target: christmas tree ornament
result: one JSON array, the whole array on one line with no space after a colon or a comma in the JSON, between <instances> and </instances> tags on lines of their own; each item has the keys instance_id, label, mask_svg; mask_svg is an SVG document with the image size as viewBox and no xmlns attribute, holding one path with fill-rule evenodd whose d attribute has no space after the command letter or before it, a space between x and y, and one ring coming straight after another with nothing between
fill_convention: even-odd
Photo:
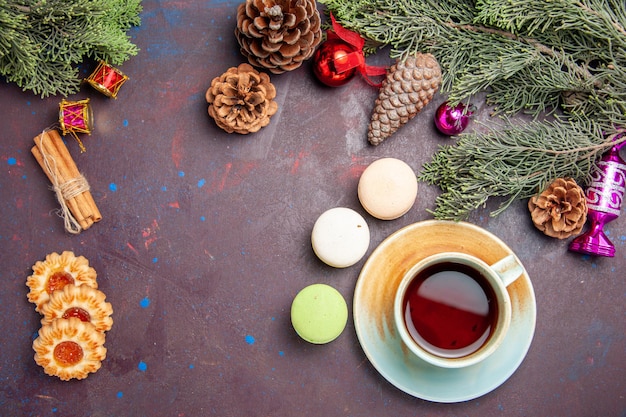
<instances>
[{"instance_id":1,"label":"christmas tree ornament","mask_svg":"<svg viewBox=\"0 0 626 417\"><path fill-rule=\"evenodd\" d=\"M451 106L449 102L446 101L439 106L435 113L434 120L437 129L443 134L452 136L459 134L465 130L468 125L473 112L472 108L462 103L460 103L455 106Z\"/></svg>"},{"instance_id":2,"label":"christmas tree ornament","mask_svg":"<svg viewBox=\"0 0 626 417\"><path fill-rule=\"evenodd\" d=\"M313 71L317 78L323 83L331 87L336 87L344 85L351 80L358 71L370 85L380 88L381 83L377 83L371 80L371 76L386 75L386 67L372 66L366 64L363 49L366 41L358 34L342 27L331 13L332 30L327 31L327 39L317 50L314 56L314 60Z\"/></svg>"},{"instance_id":3,"label":"christmas tree ornament","mask_svg":"<svg viewBox=\"0 0 626 417\"><path fill-rule=\"evenodd\" d=\"M356 69L357 65L348 68L343 70L339 70L340 67L346 68L350 55L356 52L355 48L340 39L329 39L321 44L321 45L316 51L313 60L313 71L319 81L328 86L333 87L338 87L346 84L353 78L357 71Z\"/></svg>"},{"instance_id":4,"label":"christmas tree ornament","mask_svg":"<svg viewBox=\"0 0 626 417\"><path fill-rule=\"evenodd\" d=\"M120 88L129 78L124 73L103 61L101 61L91 75L86 80L92 87L106 96L116 99Z\"/></svg>"},{"instance_id":5,"label":"christmas tree ornament","mask_svg":"<svg viewBox=\"0 0 626 417\"><path fill-rule=\"evenodd\" d=\"M271 116L275 114L278 108L277 102L273 100L276 96L276 90L267 74L256 71L251 65L245 63L235 67L231 67L222 75L213 79L210 87L206 92L205 98L209 104L208 112L219 127L229 133L245 134L255 132L269 124Z\"/></svg>"},{"instance_id":6,"label":"christmas tree ornament","mask_svg":"<svg viewBox=\"0 0 626 417\"><path fill-rule=\"evenodd\" d=\"M432 54L417 53L404 59L399 59L391 67L382 83L370 122L368 130L368 141L373 145L378 145L393 134L402 126L417 115L432 99L438 89L442 75L440 66Z\"/></svg>"},{"instance_id":7,"label":"christmas tree ornament","mask_svg":"<svg viewBox=\"0 0 626 417\"><path fill-rule=\"evenodd\" d=\"M241 53L246 57L251 65L266 69L275 74L293 70L301 66L302 62L312 57L316 47L321 43L321 21L315 0L247 0L237 8L237 25L234 33L239 43Z\"/></svg>"},{"instance_id":8,"label":"christmas tree ornament","mask_svg":"<svg viewBox=\"0 0 626 417\"><path fill-rule=\"evenodd\" d=\"M47 130L34 138L35 146L31 148L31 152L50 181L61 206L60 215L64 220L66 231L73 234L79 233L102 219L102 215L98 209L90 192L90 187L86 179L79 171L60 135L56 130Z\"/></svg>"},{"instance_id":9,"label":"christmas tree ornament","mask_svg":"<svg viewBox=\"0 0 626 417\"><path fill-rule=\"evenodd\" d=\"M574 239L569 246L570 251L599 256L611 257L615 256L615 247L603 231L606 224L618 218L620 213L626 191L626 162L619 156L619 151L626 142L620 144L613 146L601 159L596 165L591 174L591 180L586 191L588 214L591 223L588 231Z\"/></svg>"},{"instance_id":10,"label":"christmas tree ornament","mask_svg":"<svg viewBox=\"0 0 626 417\"><path fill-rule=\"evenodd\" d=\"M59 109L59 122L63 135L70 133L78 143L82 153L86 151L86 150L77 133L82 133L91 134L93 123L93 117L90 105L90 101L88 97L87 99L76 101L67 101L64 99L60 102Z\"/></svg>"},{"instance_id":11,"label":"christmas tree ornament","mask_svg":"<svg viewBox=\"0 0 626 417\"><path fill-rule=\"evenodd\" d=\"M587 207L584 191L572 178L559 178L554 181L539 195L529 198L528 206L534 226L548 236L560 239L564 239L580 233L586 221Z\"/></svg>"}]
</instances>

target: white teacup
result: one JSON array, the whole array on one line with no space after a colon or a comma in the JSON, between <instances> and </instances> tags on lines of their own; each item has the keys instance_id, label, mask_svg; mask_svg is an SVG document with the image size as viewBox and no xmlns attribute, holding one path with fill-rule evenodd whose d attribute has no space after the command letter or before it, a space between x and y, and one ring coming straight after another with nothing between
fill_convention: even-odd
<instances>
[{"instance_id":1,"label":"white teacup","mask_svg":"<svg viewBox=\"0 0 626 417\"><path fill-rule=\"evenodd\" d=\"M522 275L524 269L515 255L510 255L491 265L471 255L454 252L444 252L427 257L408 270L398 288L394 302L394 317L397 329L404 343L416 356L433 365L448 368L458 368L473 365L485 359L497 349L505 338L511 322L511 301L506 287Z\"/></svg>"}]
</instances>

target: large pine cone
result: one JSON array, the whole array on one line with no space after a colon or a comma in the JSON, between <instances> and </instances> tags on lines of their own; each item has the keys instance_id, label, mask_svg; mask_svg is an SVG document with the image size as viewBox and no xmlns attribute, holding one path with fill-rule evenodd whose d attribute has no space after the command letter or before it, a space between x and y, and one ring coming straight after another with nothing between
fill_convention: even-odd
<instances>
[{"instance_id":1,"label":"large pine cone","mask_svg":"<svg viewBox=\"0 0 626 417\"><path fill-rule=\"evenodd\" d=\"M298 68L303 62L311 57L320 41L322 33L320 24L321 20L317 9L315 0L248 0L240 4L237 11L237 26L235 30L235 35L241 48L241 53L246 56L250 64L267 69L273 73L278 74Z\"/></svg>"},{"instance_id":2,"label":"large pine cone","mask_svg":"<svg viewBox=\"0 0 626 417\"><path fill-rule=\"evenodd\" d=\"M206 99L209 104L208 113L215 121L218 126L227 132L245 134L257 131L261 128L268 125L271 117L278 109L277 103L273 100L276 96L276 90L268 75L264 73L260 73L248 64L241 64L237 67L231 67L222 75L213 79L210 87L206 93Z\"/></svg>"},{"instance_id":3,"label":"large pine cone","mask_svg":"<svg viewBox=\"0 0 626 417\"><path fill-rule=\"evenodd\" d=\"M534 225L545 234L552 237L563 239L580 233L585 223L587 214L587 207L585 194L581 187L571 178L559 178L549 185L547 189L538 196L535 196L529 199L528 205Z\"/></svg>"},{"instance_id":4,"label":"large pine cone","mask_svg":"<svg viewBox=\"0 0 626 417\"><path fill-rule=\"evenodd\" d=\"M402 126L418 114L432 99L438 88L441 81L441 68L433 55L418 53L403 61L399 60L390 68L380 90L370 122L368 132L368 140L373 145L378 145L398 130Z\"/></svg>"}]
</instances>

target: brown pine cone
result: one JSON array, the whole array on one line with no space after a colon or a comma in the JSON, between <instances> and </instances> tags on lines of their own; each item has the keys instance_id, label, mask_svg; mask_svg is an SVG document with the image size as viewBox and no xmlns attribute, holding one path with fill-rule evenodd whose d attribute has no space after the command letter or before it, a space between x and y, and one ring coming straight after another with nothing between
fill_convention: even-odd
<instances>
[{"instance_id":1,"label":"brown pine cone","mask_svg":"<svg viewBox=\"0 0 626 417\"><path fill-rule=\"evenodd\" d=\"M260 73L248 64L241 64L237 67L231 67L222 75L213 79L210 87L206 92L206 99L209 104L208 113L215 121L218 126L227 132L245 134L257 131L261 128L268 125L271 117L278 109L277 103L273 100L276 96L276 90L268 75L264 73Z\"/></svg>"},{"instance_id":2,"label":"brown pine cone","mask_svg":"<svg viewBox=\"0 0 626 417\"><path fill-rule=\"evenodd\" d=\"M380 90L370 122L368 132L368 140L373 145L378 145L397 131L399 127L405 124L419 113L425 105L429 103L438 89L441 79L441 68L433 55L418 53L403 61L399 60L390 68Z\"/></svg>"},{"instance_id":3,"label":"brown pine cone","mask_svg":"<svg viewBox=\"0 0 626 417\"><path fill-rule=\"evenodd\" d=\"M321 21L315 0L248 0L240 4L237 11L237 26L235 30L235 35L238 41L243 55L247 57L250 64L267 69L271 72L277 74L293 70L301 66L302 62L310 58L321 40Z\"/></svg>"},{"instance_id":4,"label":"brown pine cone","mask_svg":"<svg viewBox=\"0 0 626 417\"><path fill-rule=\"evenodd\" d=\"M547 189L538 196L535 196L529 199L528 205L534 225L545 234L552 237L563 239L580 233L585 223L587 214L587 207L585 194L581 187L571 178L558 178Z\"/></svg>"}]
</instances>

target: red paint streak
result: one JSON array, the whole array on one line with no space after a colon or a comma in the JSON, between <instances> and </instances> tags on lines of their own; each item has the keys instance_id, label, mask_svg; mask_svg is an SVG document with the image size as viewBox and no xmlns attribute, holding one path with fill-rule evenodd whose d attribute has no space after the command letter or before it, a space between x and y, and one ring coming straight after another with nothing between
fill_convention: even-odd
<instances>
[{"instance_id":1,"label":"red paint streak","mask_svg":"<svg viewBox=\"0 0 626 417\"><path fill-rule=\"evenodd\" d=\"M16 234L15 233L12 237L12 241L18 241L22 240L20 236Z\"/></svg>"},{"instance_id":2,"label":"red paint streak","mask_svg":"<svg viewBox=\"0 0 626 417\"><path fill-rule=\"evenodd\" d=\"M172 160L176 168L178 169L183 156L182 147L182 135L180 131L174 135L172 140L171 149Z\"/></svg>"},{"instance_id":3,"label":"red paint streak","mask_svg":"<svg viewBox=\"0 0 626 417\"><path fill-rule=\"evenodd\" d=\"M218 186L218 191L223 191L225 187L228 176L232 168L232 162L231 164L230 162L226 164L224 173L223 174L221 178L220 182Z\"/></svg>"},{"instance_id":4,"label":"red paint streak","mask_svg":"<svg viewBox=\"0 0 626 417\"><path fill-rule=\"evenodd\" d=\"M135 248L131 243L127 242L127 247L137 255L138 255L138 252Z\"/></svg>"},{"instance_id":5,"label":"red paint streak","mask_svg":"<svg viewBox=\"0 0 626 417\"><path fill-rule=\"evenodd\" d=\"M145 228L142 231L142 235L144 239L144 245L147 250L150 245L158 240L157 231L159 230L159 226L157 221L155 218L152 222L151 227Z\"/></svg>"},{"instance_id":6,"label":"red paint streak","mask_svg":"<svg viewBox=\"0 0 626 417\"><path fill-rule=\"evenodd\" d=\"M170 208L174 208L179 209L180 207L179 202L177 201L173 202L170 202L169 205Z\"/></svg>"},{"instance_id":7,"label":"red paint streak","mask_svg":"<svg viewBox=\"0 0 626 417\"><path fill-rule=\"evenodd\" d=\"M23 202L22 198L18 198L20 197L16 198L15 203L16 203L16 207L19 209L23 208Z\"/></svg>"},{"instance_id":8,"label":"red paint streak","mask_svg":"<svg viewBox=\"0 0 626 417\"><path fill-rule=\"evenodd\" d=\"M369 164L362 157L358 157L353 154L351 158L351 163L346 172L341 175L341 179L345 180L356 179L360 178L363 172Z\"/></svg>"},{"instance_id":9,"label":"red paint streak","mask_svg":"<svg viewBox=\"0 0 626 417\"><path fill-rule=\"evenodd\" d=\"M297 172L300 165L300 162L304 157L309 155L309 153L308 152L300 151L293 164L291 170L291 174L295 174Z\"/></svg>"},{"instance_id":10,"label":"red paint streak","mask_svg":"<svg viewBox=\"0 0 626 417\"><path fill-rule=\"evenodd\" d=\"M255 162L245 162L241 163L237 162L229 162L224 165L222 170L215 170L211 172L210 178L207 178L207 183L203 188L208 194L219 193L231 188L239 186L249 175L257 165Z\"/></svg>"}]
</instances>

